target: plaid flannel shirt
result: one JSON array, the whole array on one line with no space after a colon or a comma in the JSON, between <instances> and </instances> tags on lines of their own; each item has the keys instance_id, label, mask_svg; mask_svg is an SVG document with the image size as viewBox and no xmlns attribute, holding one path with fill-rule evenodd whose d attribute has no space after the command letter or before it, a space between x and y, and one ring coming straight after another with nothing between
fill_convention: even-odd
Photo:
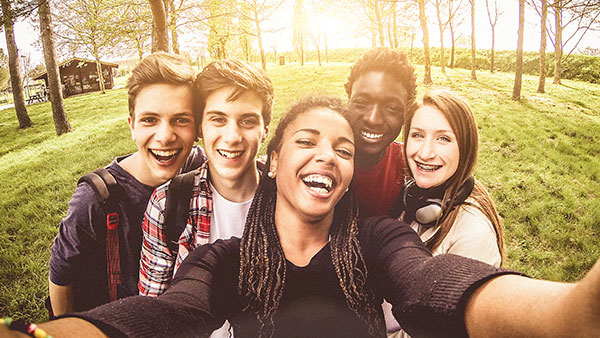
<instances>
[{"instance_id":1,"label":"plaid flannel shirt","mask_svg":"<svg viewBox=\"0 0 600 338\"><path fill-rule=\"evenodd\" d=\"M164 292L172 279L174 274L181 263L193 249L201 245L208 243L210 230L211 217L213 208L212 201L212 193L209 186L208 165L206 161L195 173L193 190L188 217L188 221L178 240L179 245L177 257L169 250L165 233L164 213L169 182L157 188L152 195L145 213L142 226L143 230L143 239L140 263L140 271L138 288L141 295L158 296Z\"/></svg>"}]
</instances>

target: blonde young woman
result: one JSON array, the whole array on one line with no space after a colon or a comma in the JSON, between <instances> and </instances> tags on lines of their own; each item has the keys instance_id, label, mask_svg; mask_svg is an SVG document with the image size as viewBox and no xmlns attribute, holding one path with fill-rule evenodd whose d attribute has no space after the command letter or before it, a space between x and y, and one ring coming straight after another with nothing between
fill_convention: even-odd
<instances>
[{"instance_id":1,"label":"blonde young woman","mask_svg":"<svg viewBox=\"0 0 600 338\"><path fill-rule=\"evenodd\" d=\"M405 149L405 156L412 178L405 188L403 199L404 211L402 219L417 231L423 241L433 254L451 253L479 260L495 266L501 266L504 253L502 222L489 195L483 186L473 176L478 150L478 130L472 111L461 97L449 91L437 90L426 93L420 106L407 116L404 139Z\"/></svg>"}]
</instances>

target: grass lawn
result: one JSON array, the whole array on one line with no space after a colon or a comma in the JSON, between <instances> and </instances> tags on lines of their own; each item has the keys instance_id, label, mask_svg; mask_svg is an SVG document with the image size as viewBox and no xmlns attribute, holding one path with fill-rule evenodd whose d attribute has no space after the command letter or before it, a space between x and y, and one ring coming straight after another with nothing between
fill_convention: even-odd
<instances>
[{"instance_id":1,"label":"grass lawn","mask_svg":"<svg viewBox=\"0 0 600 338\"><path fill-rule=\"evenodd\" d=\"M571 281L582 277L600 255L600 205L598 198L600 186L600 85L564 80L562 85L546 84L547 94L536 94L537 77L524 76L521 102L511 101L513 74L478 71L478 81L470 80L470 70L450 69L444 74L433 68L434 87L449 87L465 97L474 108L481 133L481 146L476 175L489 190L504 220L508 257L505 266L523 271L534 277ZM44 320L43 301L47 295L47 280L49 252L59 221L66 213L68 201L80 176L110 162L115 156L134 151L126 121L128 115L126 89L113 89L104 94L90 93L65 99L68 116L74 131L59 137L55 135L50 104L46 103L30 105L27 110L35 124L33 128L18 131L14 109L0 110L0 214L4 216L0 222L0 316L9 315L35 321ZM297 97L304 94L328 94L345 98L344 87L351 63L330 63L319 68L316 64L275 66L270 64L267 70L275 85L275 103L272 130L286 107ZM427 88L421 84L423 69L417 67L420 94Z\"/></svg>"}]
</instances>

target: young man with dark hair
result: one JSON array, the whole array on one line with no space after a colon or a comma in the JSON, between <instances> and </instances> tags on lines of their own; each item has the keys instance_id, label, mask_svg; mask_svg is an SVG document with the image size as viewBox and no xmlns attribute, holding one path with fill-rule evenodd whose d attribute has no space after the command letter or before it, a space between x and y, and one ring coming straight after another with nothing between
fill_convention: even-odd
<instances>
[{"instance_id":1,"label":"young man with dark hair","mask_svg":"<svg viewBox=\"0 0 600 338\"><path fill-rule=\"evenodd\" d=\"M266 73L253 65L232 59L211 62L196 78L196 89L199 94L202 114L200 132L208 160L195 173L187 223L179 237L177 252L172 252L168 245L164 229L175 224L165 224L166 197L169 191L169 184L157 188L149 202L143 223L144 234L140 266L139 290L141 295L157 296L164 292L180 263L197 246L233 236L241 237L247 213L259 181L256 157L260 144L267 138L273 102L273 86Z\"/></svg>"},{"instance_id":2,"label":"young man with dark hair","mask_svg":"<svg viewBox=\"0 0 600 338\"><path fill-rule=\"evenodd\" d=\"M403 154L403 144L395 141L403 126L405 112L413 107L416 95L416 79L413 68L404 53L386 48L378 48L366 52L353 66L345 87L349 100L349 111L355 127L356 149L354 182L360 209L360 217L387 215L397 217L396 203L404 187L406 171L406 166Z\"/></svg>"},{"instance_id":3,"label":"young man with dark hair","mask_svg":"<svg viewBox=\"0 0 600 338\"><path fill-rule=\"evenodd\" d=\"M144 211L154 188L183 171L198 168L205 159L202 149L192 145L197 139L198 109L193 92L194 71L181 57L161 52L146 57L134 68L128 81L129 115L128 122L132 138L138 149L132 154L118 157L105 168L114 179L121 193L109 196L118 216L118 251L121 282L116 289L116 298L122 298L137 294L142 233L141 225ZM89 182L79 182L70 202L66 217L62 219L51 252L49 267L49 291L54 316L68 312L86 310L110 301L107 272L107 212L102 199Z\"/></svg>"}]
</instances>

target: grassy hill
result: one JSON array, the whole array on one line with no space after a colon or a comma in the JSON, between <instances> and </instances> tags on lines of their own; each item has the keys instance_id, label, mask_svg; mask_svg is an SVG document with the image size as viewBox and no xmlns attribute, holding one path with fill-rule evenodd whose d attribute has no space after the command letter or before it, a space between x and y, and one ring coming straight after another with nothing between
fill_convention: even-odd
<instances>
[{"instance_id":1,"label":"grassy hill","mask_svg":"<svg viewBox=\"0 0 600 338\"><path fill-rule=\"evenodd\" d=\"M434 87L449 87L465 97L475 110L481 136L480 154L476 174L489 190L504 220L508 255L506 267L522 270L532 276L556 280L575 280L582 277L600 255L600 202L600 85L566 80L563 85L553 85L548 81L546 94L535 93L537 77L524 76L522 102L510 101L513 84L513 74L478 71L478 81L470 80L470 70L448 69L446 75L433 68ZM80 176L110 162L115 156L134 151L126 122L128 113L125 89L113 89L104 94L91 93L66 99L65 104L74 131L59 137L55 135L49 103L30 105L28 111L35 124L33 128L18 131L14 109L0 110L0 213L3 217L0 221L0 315L21 316L34 321L44 320L43 300L47 295L47 279L49 252L59 221L66 213L67 203ZM343 88L351 63L330 63L318 68L317 64L276 66L269 64L267 69L276 87L273 127L287 106L297 97L304 94L326 94L345 97ZM416 68L420 82L424 69ZM419 83L420 94L428 88Z\"/></svg>"}]
</instances>

